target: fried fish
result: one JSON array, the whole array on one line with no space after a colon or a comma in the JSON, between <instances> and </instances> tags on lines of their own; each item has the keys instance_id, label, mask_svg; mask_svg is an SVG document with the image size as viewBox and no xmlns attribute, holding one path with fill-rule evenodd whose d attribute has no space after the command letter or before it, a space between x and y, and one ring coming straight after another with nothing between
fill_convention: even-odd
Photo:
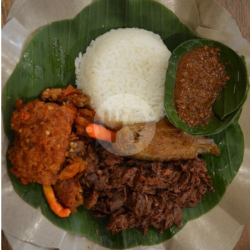
<instances>
[{"instance_id":1,"label":"fried fish","mask_svg":"<svg viewBox=\"0 0 250 250\"><path fill-rule=\"evenodd\" d=\"M177 128L170 123L167 118L164 118L156 123L152 122L146 123L139 123L123 127L123 128L116 133L116 142L112 144L114 152L121 155L130 156L137 159L153 161L162 161L179 160L194 159L200 154L207 154L219 155L220 151L213 139L209 138L193 136Z\"/></svg>"}]
</instances>

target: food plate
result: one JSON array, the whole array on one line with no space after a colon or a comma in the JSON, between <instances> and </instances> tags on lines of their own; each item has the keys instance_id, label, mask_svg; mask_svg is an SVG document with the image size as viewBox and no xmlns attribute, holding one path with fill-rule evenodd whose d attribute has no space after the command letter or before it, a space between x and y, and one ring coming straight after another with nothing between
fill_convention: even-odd
<instances>
[{"instance_id":1,"label":"food plate","mask_svg":"<svg viewBox=\"0 0 250 250\"><path fill-rule=\"evenodd\" d=\"M70 233L66 233L54 227L41 216L39 211L34 211L21 200L16 197L8 180L6 175L3 175L4 179L3 198L5 207L3 207L3 213L10 216L6 216L6 220L3 220L3 227L5 232L9 233L22 240L34 243L40 246L51 247L57 247L61 249L69 249L63 247L75 244L76 248L74 249L81 249L81 248L77 248L77 241L81 246L83 241L93 249L93 244L83 237L71 235ZM172 239L158 246L160 250L163 249L168 245L173 247L180 246L179 249L195 249L199 244L199 240L197 239L195 248L187 239L192 236L194 239L194 234L198 235L197 238L201 239L200 244L203 245L207 235L207 230L211 230L218 228L217 216L224 216L224 220L227 225L222 225L220 222L219 234L221 239L217 237L218 241L212 241L207 240L208 249L221 247L221 248L234 245L239 236L241 226L248 218L247 213L249 206L245 200L244 202L244 189L247 190L249 183L242 187L242 183L237 182L237 178L247 179L247 169L245 170L244 166L247 166L246 161L250 158L246 149L245 157L245 161L233 183L229 186L228 191L229 196L239 189L232 186L238 184L243 189L242 196L237 202L246 206L241 206L242 212L240 215L228 213L225 214L225 210L230 212L236 199L231 200L228 208L226 194L220 204L208 214L194 221L190 222ZM25 18L25 13L33 13L36 4L42 4L28 1L21 10L21 15L16 15L18 22L12 19L6 26L3 34L6 34L7 41L6 46L6 51L2 56L7 60L3 60L3 64L4 70L3 74L6 80L14 67L19 58L20 52L23 48L23 43L19 43L21 39L23 42L25 38L27 42L27 36L37 28L46 24L41 13L41 21L35 28L35 25L27 20L32 18L32 14L27 18ZM197 27L197 19L196 6L193 1L187 1L186 4L190 11L195 13L195 18L191 20L182 15L180 9L180 2L176 1L172 2L165 2L170 9L174 10L177 15L179 12L179 18L190 27L202 34L203 31L203 37L209 34L213 37L217 31L210 30L205 32L201 27ZM41 7L44 11L46 22L57 20L55 18L59 20L66 18L71 18L79 12L79 5L77 5L75 12L69 11L72 16L66 15L67 9L59 13L65 14L61 16L57 13L47 13L46 10L52 4L46 1L45 0ZM239 43L241 43L241 50L238 50L238 52L247 56L247 52L249 47L248 43L242 39ZM248 116L247 110L245 109L242 114L240 122L244 132L245 132L244 128L247 123L243 118ZM15 58L13 58L13 54L8 54L8 50L10 45L9 41L12 41L12 45L17 49L18 47L20 50L16 50ZM237 35L237 39L240 35L237 30L233 33L226 33L227 36L232 37L229 41L237 41L233 37ZM18 27L19 34L22 34L23 30L23 36L16 37L10 30ZM63 2L57 6L56 1L52 3L54 8L60 6L60 8L66 7ZM235 49L239 46L238 44L226 44L234 49ZM23 202L21 204L17 203L13 208L13 201ZM223 229L231 224L232 228L225 230ZM201 2L198 8L202 9L204 7ZM212 230L208 237L213 237ZM10 199L9 194L13 195L13 200ZM232 20L226 14L225 14L228 20ZM17 218L10 220L16 214ZM50 236L53 232L53 242ZM24 232L20 228L27 228ZM14 225L23 225L19 228ZM249 148L248 142L245 148ZM87 249L86 245L82 248L82 249ZM18 215L23 211L22 216ZM99 246L94 245L98 250ZM76 7L73 2L72 7ZM246 133L244 138L248 138ZM27 218L23 217L26 213ZM14 211L10 211L11 207ZM33 216L29 216L32 212ZM13 220L13 224L9 222ZM247 194L245 190L245 196ZM22 206L24 208L20 210ZM223 201L225 202L223 206ZM237 218L236 220L232 218Z\"/></svg>"}]
</instances>

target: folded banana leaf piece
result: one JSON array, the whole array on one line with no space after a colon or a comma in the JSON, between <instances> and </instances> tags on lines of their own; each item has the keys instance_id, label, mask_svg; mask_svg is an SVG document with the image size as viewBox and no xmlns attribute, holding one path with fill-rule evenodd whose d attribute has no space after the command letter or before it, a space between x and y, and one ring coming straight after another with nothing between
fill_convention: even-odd
<instances>
[{"instance_id":1,"label":"folded banana leaf piece","mask_svg":"<svg viewBox=\"0 0 250 250\"><path fill-rule=\"evenodd\" d=\"M174 125L190 134L204 136L218 133L230 125L241 111L240 111L246 99L249 87L247 71L244 58L240 56L230 48L216 41L205 39L193 39L186 41L177 47L173 52L170 58L165 83L165 106L166 114L169 119ZM214 102L212 107L214 114L212 118L208 124L203 126L190 126L179 117L175 104L174 95L176 84L176 78L178 65L182 56L196 48L206 46L211 46L219 49L219 56L225 68L225 70L229 78L225 85ZM201 79L204 77L201 73ZM213 72L209 74L213 75Z\"/></svg>"}]
</instances>

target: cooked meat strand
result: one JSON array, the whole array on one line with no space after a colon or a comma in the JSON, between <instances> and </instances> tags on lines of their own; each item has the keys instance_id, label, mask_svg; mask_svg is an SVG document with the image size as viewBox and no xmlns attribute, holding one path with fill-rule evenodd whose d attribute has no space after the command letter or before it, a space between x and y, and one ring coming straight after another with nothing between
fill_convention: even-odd
<instances>
[{"instance_id":1,"label":"cooked meat strand","mask_svg":"<svg viewBox=\"0 0 250 250\"><path fill-rule=\"evenodd\" d=\"M99 197L96 191L94 190L89 196L85 195L83 196L85 196L84 199L84 206L88 209L90 209L96 205L98 198Z\"/></svg>"},{"instance_id":2,"label":"cooked meat strand","mask_svg":"<svg viewBox=\"0 0 250 250\"><path fill-rule=\"evenodd\" d=\"M66 106L60 106L54 103L45 103L39 100L35 100L19 107L19 109L15 110L11 119L11 127L15 132L15 139L13 145L9 150L9 157L13 166L11 170L13 174L20 178L23 184L27 184L31 182L36 182L45 185L52 185L56 183L60 171L65 160L65 155L69 147L72 126L75 116L76 110Z\"/></svg>"},{"instance_id":3,"label":"cooked meat strand","mask_svg":"<svg viewBox=\"0 0 250 250\"><path fill-rule=\"evenodd\" d=\"M131 159L115 155L105 150L99 145L89 146L89 148L84 160L91 163L80 177L80 182L84 192L87 201L84 206L94 211L95 216L102 217L109 216L109 221L106 230L110 230L114 233L134 227L136 227L146 233L149 226L153 226L161 232L174 224L180 227L183 217L181 207L192 207L200 202L201 198L205 196L207 190L214 191L212 187L211 180L206 168L206 162L198 158L190 160L163 162L153 162Z\"/></svg>"},{"instance_id":4,"label":"cooked meat strand","mask_svg":"<svg viewBox=\"0 0 250 250\"><path fill-rule=\"evenodd\" d=\"M152 122L147 124L147 125L140 123L124 127L116 133L116 142L112 144L113 150L120 155L129 156L137 159L153 161L168 161L173 160L194 159L200 154L210 153L209 154L219 155L220 152L217 146L212 139L201 137L195 137L175 127L169 122L167 118L165 118L155 124Z\"/></svg>"}]
</instances>

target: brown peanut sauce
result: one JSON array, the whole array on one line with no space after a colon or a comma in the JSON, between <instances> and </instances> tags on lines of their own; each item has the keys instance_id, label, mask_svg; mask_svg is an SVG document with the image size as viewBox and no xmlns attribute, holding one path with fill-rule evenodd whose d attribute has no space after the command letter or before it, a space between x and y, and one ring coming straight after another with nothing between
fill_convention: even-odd
<instances>
[{"instance_id":1,"label":"brown peanut sauce","mask_svg":"<svg viewBox=\"0 0 250 250\"><path fill-rule=\"evenodd\" d=\"M213 103L224 86L229 79L229 77L226 72L225 67L220 58L220 49L212 46L204 46L202 47L198 47L188 52L182 56L178 63L175 86L174 97L174 103L179 117L190 126L204 126L209 123L213 116L212 105Z\"/></svg>"}]
</instances>

